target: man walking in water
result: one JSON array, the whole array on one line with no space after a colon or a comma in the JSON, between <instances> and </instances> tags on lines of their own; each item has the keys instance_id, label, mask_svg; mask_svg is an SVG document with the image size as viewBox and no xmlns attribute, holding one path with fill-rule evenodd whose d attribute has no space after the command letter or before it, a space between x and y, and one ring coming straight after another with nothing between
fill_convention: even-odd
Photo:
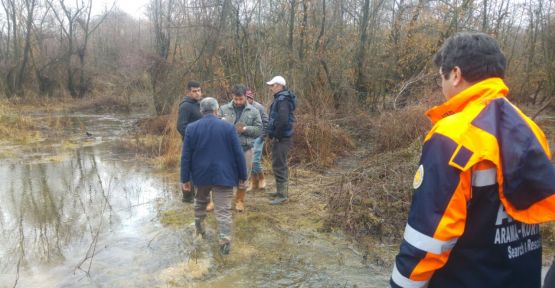
<instances>
[{"instance_id":1,"label":"man walking in water","mask_svg":"<svg viewBox=\"0 0 555 288\"><path fill-rule=\"evenodd\" d=\"M183 144L181 163L181 180L184 191L191 191L193 186L197 187L197 192L195 198L195 225L197 234L205 236L204 221L206 214L206 207L211 190L215 208L215 216L218 223L220 251L223 255L229 254L231 245L232 220L231 205L234 186L244 189L247 178L246 164L239 138L233 125L221 120L217 117L219 106L215 98L207 97L200 102L200 109L204 117L188 126L185 133L185 140Z\"/></svg>"}]
</instances>

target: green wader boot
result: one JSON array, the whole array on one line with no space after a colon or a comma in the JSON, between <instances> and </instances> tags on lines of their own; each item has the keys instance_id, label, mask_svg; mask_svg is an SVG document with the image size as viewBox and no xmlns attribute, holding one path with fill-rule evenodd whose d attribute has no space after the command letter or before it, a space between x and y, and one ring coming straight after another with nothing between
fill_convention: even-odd
<instances>
[{"instance_id":1,"label":"green wader boot","mask_svg":"<svg viewBox=\"0 0 555 288\"><path fill-rule=\"evenodd\" d=\"M288 201L288 183L286 182L282 183L276 183L277 192L274 200L269 203L272 205L279 205Z\"/></svg>"}]
</instances>

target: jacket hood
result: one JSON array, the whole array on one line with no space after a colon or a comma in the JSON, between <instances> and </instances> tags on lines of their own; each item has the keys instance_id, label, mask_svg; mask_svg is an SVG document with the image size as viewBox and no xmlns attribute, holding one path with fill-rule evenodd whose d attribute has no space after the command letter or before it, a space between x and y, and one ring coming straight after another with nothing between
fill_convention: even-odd
<instances>
[{"instance_id":1,"label":"jacket hood","mask_svg":"<svg viewBox=\"0 0 555 288\"><path fill-rule=\"evenodd\" d=\"M286 89L275 94L274 97L275 98L283 97L286 100L293 104L293 108L294 110L297 104L297 96L293 94L290 90Z\"/></svg>"},{"instance_id":2,"label":"jacket hood","mask_svg":"<svg viewBox=\"0 0 555 288\"><path fill-rule=\"evenodd\" d=\"M459 112L465 108L469 103L477 101L489 101L500 96L504 97L508 94L509 90L501 78L489 78L475 84L456 95L442 104L434 107L430 109L426 112L426 116L430 119L433 124L446 117Z\"/></svg>"},{"instance_id":3,"label":"jacket hood","mask_svg":"<svg viewBox=\"0 0 555 288\"><path fill-rule=\"evenodd\" d=\"M488 161L496 165L496 179L499 186L499 198L508 214L514 219L527 224L537 224L555 220L555 169L550 161L551 155L547 141L543 132L538 126L507 99L508 89L501 78L490 78L473 85L442 104L431 109L427 112L427 116L436 124L427 137L434 133L442 134L458 141L459 150L450 161L450 165L463 171L472 168L476 164L483 161ZM468 157L464 165L456 166L461 157Z\"/></svg>"}]
</instances>

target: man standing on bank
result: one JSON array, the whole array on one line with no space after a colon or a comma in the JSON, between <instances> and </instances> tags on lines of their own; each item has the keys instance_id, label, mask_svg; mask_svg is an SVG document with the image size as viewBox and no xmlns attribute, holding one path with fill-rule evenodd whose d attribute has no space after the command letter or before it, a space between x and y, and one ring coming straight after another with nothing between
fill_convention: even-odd
<instances>
[{"instance_id":1,"label":"man standing on bank","mask_svg":"<svg viewBox=\"0 0 555 288\"><path fill-rule=\"evenodd\" d=\"M223 255L229 254L231 245L232 223L231 203L233 195L233 187L245 188L247 177L246 164L240 141L234 126L218 118L218 102L213 98L209 97L200 101L200 109L204 116L199 120L189 125L186 131L183 145L181 163L181 179L183 191L191 191L193 185L198 189L195 198L195 221L196 233L205 237L204 222L209 195L211 190L215 208L215 216L218 223L220 251Z\"/></svg>"},{"instance_id":2,"label":"man standing on bank","mask_svg":"<svg viewBox=\"0 0 555 288\"><path fill-rule=\"evenodd\" d=\"M254 141L262 132L262 123L260 114L256 108L248 103L245 95L246 87L241 84L237 84L232 87L233 98L231 102L222 106L220 112L222 119L234 125L239 136L240 141L244 154L246 160L247 172L250 177L251 170L252 166L253 150L252 151ZM238 187L236 192L235 205L235 209L239 212L244 212L244 202L246 191L246 187Z\"/></svg>"},{"instance_id":3,"label":"man standing on bank","mask_svg":"<svg viewBox=\"0 0 555 288\"><path fill-rule=\"evenodd\" d=\"M176 127L182 138L184 141L185 131L188 125L203 117L200 111L199 101L202 99L202 93L200 83L192 80L187 83L187 93L180 104L179 107ZM193 203L194 194L194 190L188 191L182 191L183 195L182 198L182 202Z\"/></svg>"},{"instance_id":4,"label":"man standing on bank","mask_svg":"<svg viewBox=\"0 0 555 288\"><path fill-rule=\"evenodd\" d=\"M267 134L268 122L268 116L265 110L265 107L260 103L254 100L255 94L250 88L247 88L245 95L247 98L248 103L255 107L259 111L261 118L263 127L261 135L254 141L253 146L253 156L251 178L251 185L253 189L264 189L266 185L264 174L262 167L262 157L264 144L264 140Z\"/></svg>"},{"instance_id":5,"label":"man standing on bank","mask_svg":"<svg viewBox=\"0 0 555 288\"><path fill-rule=\"evenodd\" d=\"M276 76L266 83L272 93L274 98L269 110L268 136L272 144L272 167L276 183L276 192L270 193L270 195L276 198L269 203L273 205L278 205L288 201L288 152L292 144L293 130L293 126L295 121L294 112L296 107L297 97L287 88L285 79L281 76Z\"/></svg>"},{"instance_id":6,"label":"man standing on bank","mask_svg":"<svg viewBox=\"0 0 555 288\"><path fill-rule=\"evenodd\" d=\"M413 181L414 192L400 251L396 258L390 283L394 287L540 287L542 247L538 223L555 220L555 170L550 161L551 154L544 134L537 125L506 98L509 90L504 81L506 60L495 39L483 33L459 33L446 40L433 59L439 70L445 102L429 110L426 114L435 125L425 138L419 167Z\"/></svg>"}]
</instances>

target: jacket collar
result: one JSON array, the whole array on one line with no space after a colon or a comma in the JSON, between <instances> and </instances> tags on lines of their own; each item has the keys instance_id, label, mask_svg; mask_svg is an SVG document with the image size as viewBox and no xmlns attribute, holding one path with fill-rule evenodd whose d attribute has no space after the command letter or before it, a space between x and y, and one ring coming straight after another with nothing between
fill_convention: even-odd
<instances>
[{"instance_id":1,"label":"jacket collar","mask_svg":"<svg viewBox=\"0 0 555 288\"><path fill-rule=\"evenodd\" d=\"M284 89L274 94L274 98L276 98L282 95L286 97L290 97L289 89L285 88Z\"/></svg>"},{"instance_id":2,"label":"jacket collar","mask_svg":"<svg viewBox=\"0 0 555 288\"><path fill-rule=\"evenodd\" d=\"M245 102L244 111L246 110L249 110L253 108L252 104L250 104L247 102L246 104ZM231 101L229 102L229 106L231 109L235 109L235 107L233 101Z\"/></svg>"},{"instance_id":3,"label":"jacket collar","mask_svg":"<svg viewBox=\"0 0 555 288\"><path fill-rule=\"evenodd\" d=\"M465 107L474 102L479 101L488 101L495 98L504 97L508 94L509 90L501 78L489 78L479 82L462 91L445 102L443 104L433 107L426 112L426 116L431 120L433 124L446 117L462 111Z\"/></svg>"},{"instance_id":4,"label":"jacket collar","mask_svg":"<svg viewBox=\"0 0 555 288\"><path fill-rule=\"evenodd\" d=\"M200 119L205 119L205 121L211 121L215 119L219 119L219 117L215 115L211 114L206 114Z\"/></svg>"},{"instance_id":5,"label":"jacket collar","mask_svg":"<svg viewBox=\"0 0 555 288\"><path fill-rule=\"evenodd\" d=\"M201 102L199 101L198 101L195 99L191 97L186 95L186 97L185 95L182 102L197 103Z\"/></svg>"}]
</instances>

